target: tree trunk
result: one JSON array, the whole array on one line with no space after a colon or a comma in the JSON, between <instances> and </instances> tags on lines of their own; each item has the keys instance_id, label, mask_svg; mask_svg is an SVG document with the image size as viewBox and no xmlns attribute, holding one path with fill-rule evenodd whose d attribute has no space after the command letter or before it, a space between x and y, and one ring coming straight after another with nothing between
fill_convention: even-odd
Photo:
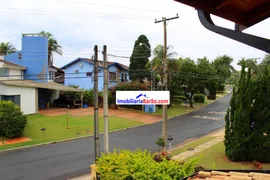
<instances>
[{"instance_id":1,"label":"tree trunk","mask_svg":"<svg viewBox=\"0 0 270 180\"><path fill-rule=\"evenodd\" d=\"M190 107L193 108L194 108L192 98L193 98L193 94L195 93L191 93L191 96L189 98Z\"/></svg>"},{"instance_id":2,"label":"tree trunk","mask_svg":"<svg viewBox=\"0 0 270 180\"><path fill-rule=\"evenodd\" d=\"M193 105L192 97L189 97L189 101L191 109L192 108L194 108Z\"/></svg>"},{"instance_id":3,"label":"tree trunk","mask_svg":"<svg viewBox=\"0 0 270 180\"><path fill-rule=\"evenodd\" d=\"M49 45L48 52L48 66L51 67L52 65L52 53L51 48Z\"/></svg>"}]
</instances>

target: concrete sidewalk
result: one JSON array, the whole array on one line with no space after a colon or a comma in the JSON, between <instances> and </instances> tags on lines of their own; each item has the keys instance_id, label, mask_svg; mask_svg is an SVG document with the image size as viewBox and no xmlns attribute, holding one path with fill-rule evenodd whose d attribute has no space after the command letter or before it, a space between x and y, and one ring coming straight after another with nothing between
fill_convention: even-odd
<instances>
[{"instance_id":1,"label":"concrete sidewalk","mask_svg":"<svg viewBox=\"0 0 270 180\"><path fill-rule=\"evenodd\" d=\"M68 179L69 180L91 180L91 176L90 173L88 174L74 178ZM90 169L89 170L90 172Z\"/></svg>"},{"instance_id":2,"label":"concrete sidewalk","mask_svg":"<svg viewBox=\"0 0 270 180\"><path fill-rule=\"evenodd\" d=\"M215 138L196 147L192 150L186 151L172 157L173 160L181 161L190 157L198 153L203 151L208 148L213 146L218 143L223 141L224 139L224 137L225 129L223 129L215 133L209 136L215 137Z\"/></svg>"}]
</instances>

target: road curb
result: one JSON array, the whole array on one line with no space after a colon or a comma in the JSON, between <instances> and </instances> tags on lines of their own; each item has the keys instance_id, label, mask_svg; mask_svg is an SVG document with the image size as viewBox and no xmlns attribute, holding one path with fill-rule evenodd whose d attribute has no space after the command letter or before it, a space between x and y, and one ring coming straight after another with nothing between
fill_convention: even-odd
<instances>
[{"instance_id":1,"label":"road curb","mask_svg":"<svg viewBox=\"0 0 270 180\"><path fill-rule=\"evenodd\" d=\"M61 143L70 141L75 140L77 140L87 138L95 136L93 134L91 135L84 136L73 138L71 138L63 140L55 141L51 142L47 142L38 144L21 147L4 150L0 150L0 154L6 154L4 153L14 152L26 149L43 146L53 144ZM109 131L109 133L112 133L121 131L129 129L138 128L136 127L146 126L159 123L163 120L162 119L158 121L153 123L147 124L143 124L135 126L133 126L128 128L116 129L118 130ZM170 119L181 116L191 113L207 106L215 102L216 102L216 100L212 102L200 108L192 110L192 111L177 115L169 117L167 118ZM228 94L218 99L217 100L218 100L225 97L229 95L231 93L228 93ZM105 133L103 132L99 134L102 135ZM202 137L206 135L201 136Z\"/></svg>"},{"instance_id":2,"label":"road curb","mask_svg":"<svg viewBox=\"0 0 270 180\"><path fill-rule=\"evenodd\" d=\"M26 149L37 147L53 144L61 143L70 141L75 140L76 140L92 137L95 135L93 134L91 135L82 136L80 137L72 138L61 140L51 142L47 142L33 145L26 146L15 148L4 150L0 150L0 154L8 153L9 152L13 152ZM138 127L150 125L151 124L144 124L140 125L134 126L128 128L116 129L118 130L109 131L109 133L112 133L125 130L130 129L136 128ZM101 133L99 134L102 135L105 133L103 132ZM158 122L160 122L159 120ZM154 124L153 122L152 124Z\"/></svg>"},{"instance_id":3,"label":"road curb","mask_svg":"<svg viewBox=\"0 0 270 180\"><path fill-rule=\"evenodd\" d=\"M173 146L170 151L172 151L184 146L188 144L193 142L194 141L198 140L207 136L210 136L215 134L223 130L224 130L225 125L221 127L206 134L200 136L190 141L183 142Z\"/></svg>"}]
</instances>

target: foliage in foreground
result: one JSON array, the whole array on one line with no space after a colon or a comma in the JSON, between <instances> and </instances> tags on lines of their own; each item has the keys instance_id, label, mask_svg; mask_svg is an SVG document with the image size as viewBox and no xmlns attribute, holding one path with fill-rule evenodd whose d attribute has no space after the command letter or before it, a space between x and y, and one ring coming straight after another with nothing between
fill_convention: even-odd
<instances>
[{"instance_id":1,"label":"foliage in foreground","mask_svg":"<svg viewBox=\"0 0 270 180\"><path fill-rule=\"evenodd\" d=\"M26 116L24 116L21 110L21 108L12 102L10 101L0 101L0 136L3 136L9 138L17 137L21 136L25 127L27 123Z\"/></svg>"},{"instance_id":2,"label":"foliage in foreground","mask_svg":"<svg viewBox=\"0 0 270 180\"><path fill-rule=\"evenodd\" d=\"M101 179L107 179L130 180L178 180L181 178L191 175L195 171L196 163L197 159L193 159L181 165L178 161L168 160L164 158L162 162L156 162L154 159L154 155L147 151L138 150L134 151L126 150L116 150L113 152L106 155L103 153L102 157L97 160L97 167L98 167L97 171L100 175Z\"/></svg>"},{"instance_id":3,"label":"foliage in foreground","mask_svg":"<svg viewBox=\"0 0 270 180\"><path fill-rule=\"evenodd\" d=\"M250 67L248 72L245 71L247 65L247 61L241 61L242 67L241 76L237 86L233 90L233 94L230 103L230 107L225 118L226 123L225 130L225 142L224 140L226 156L233 161L251 161L270 162L270 89L270 77L269 75L270 69L265 68L259 73L252 75Z\"/></svg>"}]
</instances>

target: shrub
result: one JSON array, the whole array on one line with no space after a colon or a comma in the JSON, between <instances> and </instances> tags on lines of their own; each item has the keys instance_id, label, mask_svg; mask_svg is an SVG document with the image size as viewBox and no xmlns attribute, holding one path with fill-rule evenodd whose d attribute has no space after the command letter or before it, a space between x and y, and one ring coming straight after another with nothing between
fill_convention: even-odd
<instances>
[{"instance_id":1,"label":"shrub","mask_svg":"<svg viewBox=\"0 0 270 180\"><path fill-rule=\"evenodd\" d=\"M93 94L93 90L91 89L89 90L85 90L83 94L83 103L89 105L93 105L93 97L94 99Z\"/></svg>"},{"instance_id":2,"label":"shrub","mask_svg":"<svg viewBox=\"0 0 270 180\"><path fill-rule=\"evenodd\" d=\"M225 84L219 84L217 90L217 91L221 91L224 92L225 90Z\"/></svg>"},{"instance_id":3,"label":"shrub","mask_svg":"<svg viewBox=\"0 0 270 180\"><path fill-rule=\"evenodd\" d=\"M194 94L194 101L200 103L204 103L205 101L205 96L202 94Z\"/></svg>"},{"instance_id":4,"label":"shrub","mask_svg":"<svg viewBox=\"0 0 270 180\"><path fill-rule=\"evenodd\" d=\"M25 115L21 112L21 108L10 101L0 101L0 135L9 138L18 137L22 135L24 129L27 123L27 120Z\"/></svg>"},{"instance_id":5,"label":"shrub","mask_svg":"<svg viewBox=\"0 0 270 180\"><path fill-rule=\"evenodd\" d=\"M65 96L68 98L73 99L80 99L81 95L79 92L65 92ZM78 89L80 87L76 85L70 85L68 86L74 88Z\"/></svg>"},{"instance_id":6,"label":"shrub","mask_svg":"<svg viewBox=\"0 0 270 180\"><path fill-rule=\"evenodd\" d=\"M108 98L108 104L110 107L113 103L113 97L111 93L109 91Z\"/></svg>"},{"instance_id":7,"label":"shrub","mask_svg":"<svg viewBox=\"0 0 270 180\"><path fill-rule=\"evenodd\" d=\"M165 144L164 140L160 137L156 142L156 146L157 144L159 146L159 150L161 150L161 148L163 148Z\"/></svg>"},{"instance_id":8,"label":"shrub","mask_svg":"<svg viewBox=\"0 0 270 180\"><path fill-rule=\"evenodd\" d=\"M126 150L118 150L120 151L115 150L115 151L106 155L104 153L97 161L97 171L102 179L132 180L151 179L164 179L169 180L180 179L184 177L188 176L195 172L196 164L197 159L193 159L189 161L182 164L176 161L164 159L160 162L156 162L154 159L154 155L147 151L138 150L134 151Z\"/></svg>"}]
</instances>

